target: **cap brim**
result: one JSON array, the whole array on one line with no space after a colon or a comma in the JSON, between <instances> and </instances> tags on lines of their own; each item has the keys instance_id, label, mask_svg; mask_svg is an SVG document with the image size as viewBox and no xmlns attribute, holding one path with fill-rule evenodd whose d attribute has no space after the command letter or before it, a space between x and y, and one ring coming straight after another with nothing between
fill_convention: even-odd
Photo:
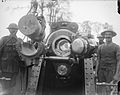
<instances>
[{"instance_id":1,"label":"cap brim","mask_svg":"<svg viewBox=\"0 0 120 95\"><path fill-rule=\"evenodd\" d=\"M11 28L7 27L6 29L19 29L17 28Z\"/></svg>"},{"instance_id":2,"label":"cap brim","mask_svg":"<svg viewBox=\"0 0 120 95\"><path fill-rule=\"evenodd\" d=\"M105 31L100 34L103 36L104 36L106 32L111 32L113 37L117 35L114 31Z\"/></svg>"}]
</instances>

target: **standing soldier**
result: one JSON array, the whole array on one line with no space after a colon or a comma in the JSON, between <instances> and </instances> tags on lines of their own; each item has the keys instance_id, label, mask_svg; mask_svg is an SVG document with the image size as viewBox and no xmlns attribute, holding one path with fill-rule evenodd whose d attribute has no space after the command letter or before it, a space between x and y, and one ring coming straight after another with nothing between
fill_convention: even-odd
<instances>
[{"instance_id":1,"label":"standing soldier","mask_svg":"<svg viewBox=\"0 0 120 95\"><path fill-rule=\"evenodd\" d=\"M93 56L93 69L95 70L96 69L97 59L97 50L99 46L100 45L104 43L104 37L100 34L97 35L98 40L97 45L95 49L95 54Z\"/></svg>"},{"instance_id":2,"label":"standing soldier","mask_svg":"<svg viewBox=\"0 0 120 95\"><path fill-rule=\"evenodd\" d=\"M104 37L100 34L97 35L98 41L99 39L98 45L100 45L104 43Z\"/></svg>"},{"instance_id":3,"label":"standing soldier","mask_svg":"<svg viewBox=\"0 0 120 95\"><path fill-rule=\"evenodd\" d=\"M100 34L97 35L98 40L96 50L95 48L95 53L97 53L97 51L98 47L102 44L104 44L104 37ZM93 66L94 70L95 70L97 66L96 67L97 63L97 56L93 56L93 59L96 59L92 62L94 63L94 68ZM97 75L97 74L96 73L96 75Z\"/></svg>"},{"instance_id":4,"label":"standing soldier","mask_svg":"<svg viewBox=\"0 0 120 95\"><path fill-rule=\"evenodd\" d=\"M96 73L97 71L98 82L103 83L101 82L111 83L113 81L115 82L119 80L119 76L120 72L119 73L120 67L120 47L116 44L112 42L112 38L117 35L113 30L107 30L101 33L101 34L104 38L105 36L105 43L100 45L98 48L98 63L96 69L97 67ZM102 95L110 95L110 88L108 87L100 89L99 88L99 93L97 94Z\"/></svg>"},{"instance_id":5,"label":"standing soldier","mask_svg":"<svg viewBox=\"0 0 120 95\"><path fill-rule=\"evenodd\" d=\"M18 53L16 49L16 47L20 45L22 41L20 38L17 38L16 34L18 30L18 26L14 23L11 23L7 29L9 30L10 34L10 35L2 37L0 41L0 84L2 87L3 94L5 90L5 95L15 95L14 92L15 91L14 88L15 87L18 74L19 74L20 66L23 66L24 62L22 61L21 60Z\"/></svg>"}]
</instances>

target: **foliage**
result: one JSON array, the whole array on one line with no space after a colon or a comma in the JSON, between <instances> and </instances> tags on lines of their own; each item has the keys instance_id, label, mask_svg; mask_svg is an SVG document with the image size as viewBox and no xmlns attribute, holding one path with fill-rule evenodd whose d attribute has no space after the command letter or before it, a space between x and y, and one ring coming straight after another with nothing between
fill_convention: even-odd
<instances>
[{"instance_id":1,"label":"foliage","mask_svg":"<svg viewBox=\"0 0 120 95\"><path fill-rule=\"evenodd\" d=\"M51 0L47 1L47 3L45 5L45 7L47 10L48 15L47 13L48 20L47 18L49 24L50 26L52 22L57 22L65 20L63 21L69 21L70 19L71 14L68 9L69 9L69 1L67 0Z\"/></svg>"}]
</instances>

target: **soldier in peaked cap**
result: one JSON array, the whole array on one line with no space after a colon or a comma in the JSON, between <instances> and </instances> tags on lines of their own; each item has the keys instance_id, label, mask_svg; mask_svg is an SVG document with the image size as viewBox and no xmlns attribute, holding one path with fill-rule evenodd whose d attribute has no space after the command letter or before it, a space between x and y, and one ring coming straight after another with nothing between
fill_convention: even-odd
<instances>
[{"instance_id":1,"label":"soldier in peaked cap","mask_svg":"<svg viewBox=\"0 0 120 95\"><path fill-rule=\"evenodd\" d=\"M98 66L97 64L98 68L97 66L98 69L96 70L97 72L98 82L103 82L110 83L117 82L119 79L120 71L119 73L120 65L120 46L114 43L113 44L112 38L117 35L113 30L105 30L107 31L103 31L101 34L105 39L105 43L99 46L97 51L98 59ZM106 95L110 95L110 89L106 89L109 91L105 92L105 94ZM99 94L104 93L103 92L99 90L100 93L97 94ZM105 95L103 94L102 94L103 95Z\"/></svg>"},{"instance_id":2,"label":"soldier in peaked cap","mask_svg":"<svg viewBox=\"0 0 120 95\"><path fill-rule=\"evenodd\" d=\"M20 68L24 63L20 58L16 48L17 45L21 43L21 39L19 38L17 38L16 34L18 30L18 28L17 24L13 23L12 23L7 27L8 31L9 29L10 35L2 37L0 40L0 85L2 85L3 92L4 90L6 91L5 95L15 95L14 93L15 89L14 91L14 87L16 84L17 78Z\"/></svg>"}]
</instances>

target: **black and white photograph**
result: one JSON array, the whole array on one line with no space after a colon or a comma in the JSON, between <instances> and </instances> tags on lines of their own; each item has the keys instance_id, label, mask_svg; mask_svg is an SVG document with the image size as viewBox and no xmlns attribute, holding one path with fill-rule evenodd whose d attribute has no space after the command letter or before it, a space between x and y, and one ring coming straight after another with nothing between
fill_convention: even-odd
<instances>
[{"instance_id":1,"label":"black and white photograph","mask_svg":"<svg viewBox=\"0 0 120 95\"><path fill-rule=\"evenodd\" d=\"M120 0L0 0L0 95L120 95Z\"/></svg>"}]
</instances>

